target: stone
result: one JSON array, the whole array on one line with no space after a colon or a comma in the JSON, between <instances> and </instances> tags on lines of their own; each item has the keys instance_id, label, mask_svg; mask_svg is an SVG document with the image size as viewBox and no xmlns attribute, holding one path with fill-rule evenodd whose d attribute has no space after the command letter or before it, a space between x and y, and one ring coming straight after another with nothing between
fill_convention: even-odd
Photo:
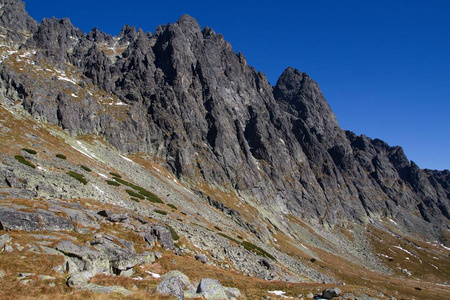
<instances>
[{"instance_id":1,"label":"stone","mask_svg":"<svg viewBox=\"0 0 450 300\"><path fill-rule=\"evenodd\" d=\"M306 297L309 299L313 299L314 298L314 294L310 292L311 293L308 293Z\"/></svg>"},{"instance_id":2,"label":"stone","mask_svg":"<svg viewBox=\"0 0 450 300\"><path fill-rule=\"evenodd\" d=\"M8 243L12 241L12 239L8 234L4 234L0 236L0 249L2 249L6 243Z\"/></svg>"},{"instance_id":3,"label":"stone","mask_svg":"<svg viewBox=\"0 0 450 300\"><path fill-rule=\"evenodd\" d=\"M268 270L274 270L274 267L273 266L268 259L264 258L261 259L257 262L262 266Z\"/></svg>"},{"instance_id":4,"label":"stone","mask_svg":"<svg viewBox=\"0 0 450 300\"><path fill-rule=\"evenodd\" d=\"M226 295L228 296L228 299L238 299L241 295L241 293L239 289L230 287L224 287Z\"/></svg>"},{"instance_id":5,"label":"stone","mask_svg":"<svg viewBox=\"0 0 450 300\"><path fill-rule=\"evenodd\" d=\"M10 244L6 244L5 246L4 244L3 250L6 252L13 252L14 250L14 249Z\"/></svg>"},{"instance_id":6,"label":"stone","mask_svg":"<svg viewBox=\"0 0 450 300\"><path fill-rule=\"evenodd\" d=\"M126 215L122 214L117 214L107 210L101 210L103 211L99 211L98 214L105 217L108 221L116 223L117 222L123 222L129 219L130 218Z\"/></svg>"},{"instance_id":7,"label":"stone","mask_svg":"<svg viewBox=\"0 0 450 300\"><path fill-rule=\"evenodd\" d=\"M127 296L131 294L131 292L125 288L121 286L103 286L95 284L87 284L79 288L85 290L87 290L96 293L104 293L108 294L113 293L119 293L125 296Z\"/></svg>"},{"instance_id":8,"label":"stone","mask_svg":"<svg viewBox=\"0 0 450 300\"><path fill-rule=\"evenodd\" d=\"M86 215L83 211L76 209L72 209L60 206L56 207L64 212L68 217L71 220L85 227L89 227L97 229L100 229L100 225L94 220Z\"/></svg>"},{"instance_id":9,"label":"stone","mask_svg":"<svg viewBox=\"0 0 450 300\"><path fill-rule=\"evenodd\" d=\"M27 212L17 211L11 208L2 206L0 209L0 230L17 230L32 231L36 231L40 229L39 218L37 214Z\"/></svg>"},{"instance_id":10,"label":"stone","mask_svg":"<svg viewBox=\"0 0 450 300\"><path fill-rule=\"evenodd\" d=\"M195 254L195 259L201 261L203 263L207 263L208 259L205 255L201 254L197 254L196 256Z\"/></svg>"},{"instance_id":11,"label":"stone","mask_svg":"<svg viewBox=\"0 0 450 300\"><path fill-rule=\"evenodd\" d=\"M151 233L157 240L165 249L174 249L174 242L170 230L166 227L158 224L154 224L151 228Z\"/></svg>"},{"instance_id":12,"label":"stone","mask_svg":"<svg viewBox=\"0 0 450 300\"><path fill-rule=\"evenodd\" d=\"M169 295L174 297L178 300L183 300L185 299L184 292L185 285L180 277L175 276L171 277L163 278L156 288L153 293L157 293L163 295Z\"/></svg>"},{"instance_id":13,"label":"stone","mask_svg":"<svg viewBox=\"0 0 450 300\"><path fill-rule=\"evenodd\" d=\"M322 298L329 299L334 299L332 298L337 297L341 294L341 290L339 288L335 287L330 289L325 289L322 293Z\"/></svg>"},{"instance_id":14,"label":"stone","mask_svg":"<svg viewBox=\"0 0 450 300\"><path fill-rule=\"evenodd\" d=\"M61 252L67 256L68 265L75 265L79 271L90 271L95 274L102 273L108 273L110 269L110 264L107 255L97 250L94 250L84 246L77 245L72 242L67 240L62 241L56 245L55 249Z\"/></svg>"},{"instance_id":15,"label":"stone","mask_svg":"<svg viewBox=\"0 0 450 300\"><path fill-rule=\"evenodd\" d=\"M197 289L197 293L202 295L206 299L211 300L228 299L228 297L226 291L219 281L214 279L205 278L200 281L200 282Z\"/></svg>"},{"instance_id":16,"label":"stone","mask_svg":"<svg viewBox=\"0 0 450 300\"><path fill-rule=\"evenodd\" d=\"M38 211L37 209L37 214L42 223L42 229L44 230L55 231L70 231L74 229L74 227L71 221L65 218L61 217L58 216L51 212L39 209Z\"/></svg>"},{"instance_id":17,"label":"stone","mask_svg":"<svg viewBox=\"0 0 450 300\"><path fill-rule=\"evenodd\" d=\"M166 279L170 278L175 277L179 278L183 283L185 286L189 286L190 285L190 281L188 277L183 273L177 270L173 270L161 276L161 279Z\"/></svg>"},{"instance_id":18,"label":"stone","mask_svg":"<svg viewBox=\"0 0 450 300\"><path fill-rule=\"evenodd\" d=\"M89 282L89 281L95 274L94 272L90 271L81 271L83 272L78 272L71 275L67 280L67 285L70 287L80 288L86 286Z\"/></svg>"}]
</instances>

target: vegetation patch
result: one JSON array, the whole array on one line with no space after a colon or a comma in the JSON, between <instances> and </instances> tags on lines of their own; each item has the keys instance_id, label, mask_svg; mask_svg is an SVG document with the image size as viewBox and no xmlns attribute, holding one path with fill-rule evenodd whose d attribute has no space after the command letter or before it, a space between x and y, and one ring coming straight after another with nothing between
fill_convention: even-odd
<instances>
[{"instance_id":1,"label":"vegetation patch","mask_svg":"<svg viewBox=\"0 0 450 300\"><path fill-rule=\"evenodd\" d=\"M92 171L89 167L82 165L79 166L84 170L88 172L91 172Z\"/></svg>"},{"instance_id":2,"label":"vegetation patch","mask_svg":"<svg viewBox=\"0 0 450 300\"><path fill-rule=\"evenodd\" d=\"M115 186L120 186L120 184L118 182L109 180L105 180L108 185Z\"/></svg>"},{"instance_id":3,"label":"vegetation patch","mask_svg":"<svg viewBox=\"0 0 450 300\"><path fill-rule=\"evenodd\" d=\"M233 242L239 244L240 242L233 238L221 232L218 233L218 234L223 237L224 237Z\"/></svg>"},{"instance_id":4,"label":"vegetation patch","mask_svg":"<svg viewBox=\"0 0 450 300\"><path fill-rule=\"evenodd\" d=\"M171 207L172 209L177 210L177 208L174 204L168 203L167 202L167 206Z\"/></svg>"},{"instance_id":5,"label":"vegetation patch","mask_svg":"<svg viewBox=\"0 0 450 300\"><path fill-rule=\"evenodd\" d=\"M82 174L80 174L74 171L71 171L67 172L68 175L74 178L85 185L87 184L87 181Z\"/></svg>"},{"instance_id":6,"label":"vegetation patch","mask_svg":"<svg viewBox=\"0 0 450 300\"><path fill-rule=\"evenodd\" d=\"M155 212L162 215L166 215L169 214L165 211L157 209L155 209L154 212Z\"/></svg>"},{"instance_id":7,"label":"vegetation patch","mask_svg":"<svg viewBox=\"0 0 450 300\"><path fill-rule=\"evenodd\" d=\"M34 155L38 153L34 150L32 149L23 148L22 150L28 153Z\"/></svg>"},{"instance_id":8,"label":"vegetation patch","mask_svg":"<svg viewBox=\"0 0 450 300\"><path fill-rule=\"evenodd\" d=\"M19 162L30 167L35 168L37 167L31 162L26 159L22 156L21 155L17 155L13 157Z\"/></svg>"},{"instance_id":9,"label":"vegetation patch","mask_svg":"<svg viewBox=\"0 0 450 300\"><path fill-rule=\"evenodd\" d=\"M129 198L133 201L138 202L140 202L140 200L136 198L133 197Z\"/></svg>"},{"instance_id":10,"label":"vegetation patch","mask_svg":"<svg viewBox=\"0 0 450 300\"><path fill-rule=\"evenodd\" d=\"M131 196L137 198L141 199L142 200L146 198L142 195L131 190L127 189L125 191Z\"/></svg>"},{"instance_id":11,"label":"vegetation patch","mask_svg":"<svg viewBox=\"0 0 450 300\"><path fill-rule=\"evenodd\" d=\"M220 227L216 226L214 226L215 229L219 231L223 231Z\"/></svg>"},{"instance_id":12,"label":"vegetation patch","mask_svg":"<svg viewBox=\"0 0 450 300\"><path fill-rule=\"evenodd\" d=\"M172 227L166 224L166 225L169 229L171 233L172 238L175 242L176 241L180 239L180 237Z\"/></svg>"},{"instance_id":13,"label":"vegetation patch","mask_svg":"<svg viewBox=\"0 0 450 300\"><path fill-rule=\"evenodd\" d=\"M274 257L263 249L247 241L242 241L240 244L246 249L255 253L261 256L272 259L276 261L275 257Z\"/></svg>"},{"instance_id":14,"label":"vegetation patch","mask_svg":"<svg viewBox=\"0 0 450 300\"><path fill-rule=\"evenodd\" d=\"M68 158L63 154L56 154L56 157L64 160Z\"/></svg>"},{"instance_id":15,"label":"vegetation patch","mask_svg":"<svg viewBox=\"0 0 450 300\"><path fill-rule=\"evenodd\" d=\"M116 176L115 175L114 180L126 186L130 187L139 192L140 195L146 197L150 202L157 203L164 203L161 199L152 193L141 187L129 182L122 179ZM142 198L138 197L141 199L144 199Z\"/></svg>"},{"instance_id":16,"label":"vegetation patch","mask_svg":"<svg viewBox=\"0 0 450 300\"><path fill-rule=\"evenodd\" d=\"M113 177L122 178L120 174L113 172L109 172L109 174L113 176Z\"/></svg>"}]
</instances>

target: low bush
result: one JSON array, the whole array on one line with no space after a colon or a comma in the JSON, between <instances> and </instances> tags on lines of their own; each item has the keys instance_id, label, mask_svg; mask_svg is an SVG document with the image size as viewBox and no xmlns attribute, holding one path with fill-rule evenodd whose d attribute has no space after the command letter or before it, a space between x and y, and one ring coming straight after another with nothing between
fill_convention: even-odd
<instances>
[{"instance_id":1,"label":"low bush","mask_svg":"<svg viewBox=\"0 0 450 300\"><path fill-rule=\"evenodd\" d=\"M108 185L115 186L120 186L120 184L118 182L109 180L105 180Z\"/></svg>"},{"instance_id":2,"label":"low bush","mask_svg":"<svg viewBox=\"0 0 450 300\"><path fill-rule=\"evenodd\" d=\"M124 190L131 196L137 198L141 199L141 200L145 199L145 197L141 195L140 194L128 189Z\"/></svg>"},{"instance_id":3,"label":"low bush","mask_svg":"<svg viewBox=\"0 0 450 300\"><path fill-rule=\"evenodd\" d=\"M91 172L92 171L89 167L82 165L79 166L84 170L88 172Z\"/></svg>"},{"instance_id":4,"label":"low bush","mask_svg":"<svg viewBox=\"0 0 450 300\"><path fill-rule=\"evenodd\" d=\"M171 233L172 238L175 242L176 241L180 239L180 237L172 227L166 224L166 225L169 229Z\"/></svg>"},{"instance_id":5,"label":"low bush","mask_svg":"<svg viewBox=\"0 0 450 300\"><path fill-rule=\"evenodd\" d=\"M223 231L220 227L216 226L214 226L215 229L219 231Z\"/></svg>"},{"instance_id":6,"label":"low bush","mask_svg":"<svg viewBox=\"0 0 450 300\"><path fill-rule=\"evenodd\" d=\"M68 158L63 154L56 154L56 157L64 160Z\"/></svg>"},{"instance_id":7,"label":"low bush","mask_svg":"<svg viewBox=\"0 0 450 300\"><path fill-rule=\"evenodd\" d=\"M34 150L32 149L23 148L22 150L28 153L34 155L38 153Z\"/></svg>"},{"instance_id":8,"label":"low bush","mask_svg":"<svg viewBox=\"0 0 450 300\"><path fill-rule=\"evenodd\" d=\"M173 204L169 203L165 204L175 210L177 210L177 207Z\"/></svg>"},{"instance_id":9,"label":"low bush","mask_svg":"<svg viewBox=\"0 0 450 300\"><path fill-rule=\"evenodd\" d=\"M221 232L218 233L218 234L223 237L227 238L229 240L238 244L240 243L240 242L233 238Z\"/></svg>"},{"instance_id":10,"label":"low bush","mask_svg":"<svg viewBox=\"0 0 450 300\"><path fill-rule=\"evenodd\" d=\"M114 180L126 186L130 187L139 192L139 194L145 197L147 197L147 200L154 203L164 203L161 199L152 193L141 187L129 182L122 179L116 176L115 175Z\"/></svg>"},{"instance_id":11,"label":"low bush","mask_svg":"<svg viewBox=\"0 0 450 300\"><path fill-rule=\"evenodd\" d=\"M30 167L35 168L37 167L31 162L26 159L22 156L21 155L17 155L13 157L19 162Z\"/></svg>"},{"instance_id":12,"label":"low bush","mask_svg":"<svg viewBox=\"0 0 450 300\"><path fill-rule=\"evenodd\" d=\"M165 211L157 209L155 209L154 212L155 212L162 215L166 215L169 214Z\"/></svg>"},{"instance_id":13,"label":"low bush","mask_svg":"<svg viewBox=\"0 0 450 300\"><path fill-rule=\"evenodd\" d=\"M113 177L122 178L120 174L113 172L109 172L109 174L113 176Z\"/></svg>"},{"instance_id":14,"label":"low bush","mask_svg":"<svg viewBox=\"0 0 450 300\"><path fill-rule=\"evenodd\" d=\"M275 260L277 260L271 254L267 252L263 249L251 243L246 241L242 241L240 244L246 249L255 253L261 256Z\"/></svg>"},{"instance_id":15,"label":"low bush","mask_svg":"<svg viewBox=\"0 0 450 300\"><path fill-rule=\"evenodd\" d=\"M140 200L136 198L133 197L129 198L133 201L138 202L140 202Z\"/></svg>"},{"instance_id":16,"label":"low bush","mask_svg":"<svg viewBox=\"0 0 450 300\"><path fill-rule=\"evenodd\" d=\"M80 174L74 171L71 171L67 172L68 175L74 178L85 185L87 184L87 181L82 174Z\"/></svg>"}]
</instances>

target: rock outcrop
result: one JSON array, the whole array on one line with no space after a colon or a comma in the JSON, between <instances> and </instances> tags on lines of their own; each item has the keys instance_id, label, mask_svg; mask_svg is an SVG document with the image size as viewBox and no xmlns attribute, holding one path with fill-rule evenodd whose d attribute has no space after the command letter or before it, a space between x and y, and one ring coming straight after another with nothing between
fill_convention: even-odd
<instances>
[{"instance_id":1,"label":"rock outcrop","mask_svg":"<svg viewBox=\"0 0 450 300\"><path fill-rule=\"evenodd\" d=\"M3 92L21 101L30 114L47 122L58 125L74 134L94 134L102 136L112 145L124 153L145 152L162 159L173 173L187 184L203 183L238 193L240 197L273 213L272 220L282 228L281 213L291 213L311 222L330 226L354 222L367 223L372 219L391 217L396 219L404 231L431 239L439 238L448 227L450 203L448 177L445 172L422 170L407 158L400 147L392 147L383 142L343 131L316 83L306 74L288 67L273 88L262 73L249 66L241 53L235 53L230 44L210 28L201 28L195 19L184 14L177 22L158 27L153 35L126 25L118 37L109 36L96 29L86 34L75 28L68 19L46 19L39 25L25 13L22 1L10 0L5 2L0 24L10 32L27 30L29 38L19 46L36 52L33 59L39 64L43 58L62 70L56 76L35 81L30 73L19 72L12 64L4 64L0 71ZM97 97L85 92L87 86L106 95ZM108 106L101 102L104 97L109 99Z\"/></svg>"}]
</instances>

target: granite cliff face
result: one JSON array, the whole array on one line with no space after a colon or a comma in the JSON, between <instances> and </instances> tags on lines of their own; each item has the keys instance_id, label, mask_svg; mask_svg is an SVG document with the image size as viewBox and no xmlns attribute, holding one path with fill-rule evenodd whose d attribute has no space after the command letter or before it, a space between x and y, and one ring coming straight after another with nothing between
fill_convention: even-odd
<instances>
[{"instance_id":1,"label":"granite cliff face","mask_svg":"<svg viewBox=\"0 0 450 300\"><path fill-rule=\"evenodd\" d=\"M313 224L323 224L327 227L357 222L363 225L374 219L394 218L405 232L429 239L440 239L449 227L450 196L448 171L424 171L408 160L400 147L392 147L380 140L356 135L341 129L336 118L315 81L306 74L291 68L285 70L273 88L264 75L248 65L243 55L235 52L223 36L206 27L202 29L193 17L184 15L176 23L159 26L152 35L125 25L119 36L113 37L95 29L87 34L74 27L68 19L45 19L39 24L28 16L21 1L6 0L0 18L0 24L6 37L11 35L15 48L30 51L34 65L43 70L51 66L59 71L47 76L21 70L10 64L2 64L0 74L3 96L20 102L33 117L68 130L72 135L87 134L102 136L113 146L125 154L148 153L162 160L171 171L186 184L198 189L203 184L236 194L247 202L261 207L261 214L277 227L283 228L282 214L293 214ZM98 89L96 94L88 91Z\"/></svg>"}]
</instances>

